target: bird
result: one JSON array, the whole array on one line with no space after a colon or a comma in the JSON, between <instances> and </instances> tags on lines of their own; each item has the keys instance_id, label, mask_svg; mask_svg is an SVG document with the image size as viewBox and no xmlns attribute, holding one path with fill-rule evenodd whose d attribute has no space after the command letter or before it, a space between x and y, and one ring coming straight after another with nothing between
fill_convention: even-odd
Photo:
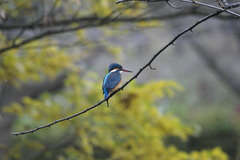
<instances>
[{"instance_id":1,"label":"bird","mask_svg":"<svg viewBox=\"0 0 240 160\"><path fill-rule=\"evenodd\" d=\"M132 72L132 71L125 69L123 69L123 68L120 64L116 63L111 63L109 66L107 75L104 77L102 87L103 93L104 95L104 99L107 99L108 97L108 96L121 87L122 81L121 73L124 72ZM109 107L108 100L107 102L107 107Z\"/></svg>"}]
</instances>

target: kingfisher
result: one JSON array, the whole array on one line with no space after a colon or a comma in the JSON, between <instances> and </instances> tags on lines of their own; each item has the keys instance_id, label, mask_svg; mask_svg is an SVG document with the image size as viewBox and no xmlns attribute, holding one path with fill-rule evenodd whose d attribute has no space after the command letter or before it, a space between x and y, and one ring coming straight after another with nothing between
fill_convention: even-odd
<instances>
[{"instance_id":1,"label":"kingfisher","mask_svg":"<svg viewBox=\"0 0 240 160\"><path fill-rule=\"evenodd\" d=\"M112 63L112 65L111 63L108 69L108 74L104 77L103 82L102 88L104 96L104 99L108 98L108 96L121 87L122 81L121 73L124 72L132 72L132 71L124 69L123 68L120 64L116 63ZM107 102L107 106L109 107L108 100Z\"/></svg>"}]
</instances>

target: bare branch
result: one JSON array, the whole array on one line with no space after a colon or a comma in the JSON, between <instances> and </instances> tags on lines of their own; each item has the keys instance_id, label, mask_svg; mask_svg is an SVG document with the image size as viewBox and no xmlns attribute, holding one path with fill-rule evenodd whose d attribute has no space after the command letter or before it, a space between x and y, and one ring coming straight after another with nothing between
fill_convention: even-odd
<instances>
[{"instance_id":1,"label":"bare branch","mask_svg":"<svg viewBox=\"0 0 240 160\"><path fill-rule=\"evenodd\" d=\"M151 65L151 63L149 66L151 70L156 70L156 68L153 68Z\"/></svg>"},{"instance_id":2,"label":"bare branch","mask_svg":"<svg viewBox=\"0 0 240 160\"><path fill-rule=\"evenodd\" d=\"M119 0L115 3L117 4L125 2L136 1L149 2L147 3L152 2L165 2L171 7L175 9L179 9L182 7L175 6L168 1L170 0Z\"/></svg>"},{"instance_id":3,"label":"bare branch","mask_svg":"<svg viewBox=\"0 0 240 160\"><path fill-rule=\"evenodd\" d=\"M220 0L216 0L218 4L221 8L225 8L224 7L221 3Z\"/></svg>"},{"instance_id":4,"label":"bare branch","mask_svg":"<svg viewBox=\"0 0 240 160\"><path fill-rule=\"evenodd\" d=\"M41 129L45 128L50 127L55 124L62 122L62 121L71 120L71 119L76 117L91 110L102 104L103 102L107 101L118 92L124 88L131 82L135 79L149 66L151 66L152 62L164 51L170 46L178 39L183 35L187 33L187 32L191 32L191 30L200 24L215 16L219 15L220 13L225 12L222 10L218 10L214 13L212 13L199 20L195 23L181 32L177 35L168 43L161 49L155 54L153 56L148 62L147 64L146 64L141 68L139 70L133 77L123 84L124 85L110 95L109 96L108 98L104 99L92 106L84 110L70 116L57 120L53 122L33 129L20 132L14 132L10 134L15 135L21 135L25 134L32 133ZM237 5L234 6L228 6L233 8L239 6Z\"/></svg>"},{"instance_id":5,"label":"bare branch","mask_svg":"<svg viewBox=\"0 0 240 160\"><path fill-rule=\"evenodd\" d=\"M236 13L232 11L226 9L232 9L228 7L222 8L208 4L201 2L193 0L180 0L180 1L188 3L191 3L203 6L214 9L220 10L228 13L233 15L238 18L240 18L240 14ZM234 5L240 5L240 4L235 3L237 4Z\"/></svg>"},{"instance_id":6,"label":"bare branch","mask_svg":"<svg viewBox=\"0 0 240 160\"><path fill-rule=\"evenodd\" d=\"M178 13L168 14L158 16L146 17L138 17L140 16L134 17L120 17L114 21L113 22L113 18L109 18L108 21L111 21L111 23L118 22L126 22L124 23L133 22L144 21L157 20L173 18L176 18L187 15L191 13L194 15L203 15L207 13L203 12L200 12L195 10L195 8L190 9L192 10L187 11L183 11ZM51 26L51 27L55 27L66 26L78 23L86 23L93 22L93 20L96 24L97 22L102 20L102 18L95 16L86 16L88 17L83 17L79 18L59 20L52 23ZM38 21L36 21L26 25L16 25L18 24L12 25L0 25L0 30L4 30L23 29L21 28L29 29L42 28L46 27L43 23L39 23L40 20L41 22L41 18L39 18ZM232 18L230 17L225 17L228 18Z\"/></svg>"},{"instance_id":7,"label":"bare branch","mask_svg":"<svg viewBox=\"0 0 240 160\"><path fill-rule=\"evenodd\" d=\"M148 2L146 3L155 2L166 2L167 3L172 7L169 3L170 0L119 0L115 3L117 4L127 2L135 2L133 1L138 2L136 1L141 2ZM173 8L175 7L174 5Z\"/></svg>"},{"instance_id":8,"label":"bare branch","mask_svg":"<svg viewBox=\"0 0 240 160\"><path fill-rule=\"evenodd\" d=\"M166 3L171 7L175 9L181 9L181 7L172 5L169 1L170 0L167 0Z\"/></svg>"},{"instance_id":9,"label":"bare branch","mask_svg":"<svg viewBox=\"0 0 240 160\"><path fill-rule=\"evenodd\" d=\"M226 9L230 9L235 8L240 6L240 2L235 2L237 3L228 4L227 2L228 5L224 8Z\"/></svg>"},{"instance_id":10,"label":"bare branch","mask_svg":"<svg viewBox=\"0 0 240 160\"><path fill-rule=\"evenodd\" d=\"M85 17L66 20L57 21L52 23L50 29L49 29L31 37L22 40L9 46L5 46L4 48L0 48L0 54L1 54L12 49L18 48L25 45L30 43L36 40L38 40L47 36L49 36L63 33L82 29L86 28L90 28L97 27L118 22L130 23L134 22L147 21L169 19L176 18L191 14L191 15L198 16L206 15L208 13L204 12L200 12L195 9L197 8L192 7L191 10L184 11L171 14L167 14L158 16L148 17L132 17L134 18L128 17L114 17L104 18L100 18L96 16ZM43 16L41 16L35 21L30 24L26 25L0 25L0 29L4 30L19 29L33 29L37 28L46 27L42 22ZM230 16L218 16L219 18L224 19L235 19L234 17ZM84 25L78 26L73 28L71 24L86 24ZM63 27L64 26L67 25L65 28L57 28L61 26Z\"/></svg>"},{"instance_id":11,"label":"bare branch","mask_svg":"<svg viewBox=\"0 0 240 160\"><path fill-rule=\"evenodd\" d=\"M41 33L37 35L24 40L20 42L4 48L0 49L0 54L4 53L4 52L12 49L17 48L24 45L39 39L49 35L51 35L63 33L69 32L77 30L88 27L88 28L93 27L95 27L100 26L105 24L105 23L103 20L101 23L101 21L97 24L91 25L87 24L82 26L80 26L69 28L63 28L51 30L46 31Z\"/></svg>"},{"instance_id":12,"label":"bare branch","mask_svg":"<svg viewBox=\"0 0 240 160\"><path fill-rule=\"evenodd\" d=\"M71 21L65 20L67 21L59 21L58 23L56 22L57 25L75 23L83 21L81 24L84 22L87 24L83 25L82 25L75 27L64 28L56 29L56 27L40 33L39 34L23 40L17 43L13 43L13 44L0 49L0 54L1 54L9 50L20 47L27 44L39 39L43 38L50 35L54 35L63 33L77 30L86 28L97 27L108 24L116 22L131 22L136 21L134 22L143 21L155 20L159 19L166 18L166 19L171 18L176 16L176 14L172 15L171 13L171 15L167 15L154 17L150 18L143 18L139 17L131 18L127 18L121 17L123 18L110 17L106 18L92 17L76 19ZM24 30L27 27L33 27L43 19L42 18L41 16L39 19L32 24L27 26L23 26ZM189 14L189 12L184 12L177 14L177 16L182 16L188 14ZM10 27L7 29L12 28L9 26L5 26L6 27ZM1 30L1 25L0 28ZM17 26L13 27L14 28Z\"/></svg>"},{"instance_id":13,"label":"bare branch","mask_svg":"<svg viewBox=\"0 0 240 160\"><path fill-rule=\"evenodd\" d=\"M138 17L140 16L134 17L119 17L113 21L114 18L110 18L108 19L109 21L118 22L131 22L155 20L159 20L173 18L177 18L181 16L184 16L188 14L200 16L201 15L205 15L207 14L206 11L200 10L202 11L196 10L196 7L192 7L188 10L184 10L180 12L168 14L165 14L156 16L156 15L148 17ZM49 27L54 27L67 26L74 24L85 23L89 23L93 21L96 23L98 21L100 21L104 18L101 18L95 15L91 15L84 17L76 17L76 15L73 15L73 18L68 19L64 19L53 21ZM46 23L42 21L42 20L44 16L43 15L36 20L36 21L28 23L29 24L7 24L1 25L0 23L0 30L4 30L23 29L27 29L32 30L38 28L44 28L46 27ZM229 16L218 16L218 18L223 19L234 19L233 17ZM213 9L222 9L218 7Z\"/></svg>"},{"instance_id":14,"label":"bare branch","mask_svg":"<svg viewBox=\"0 0 240 160\"><path fill-rule=\"evenodd\" d=\"M161 2L165 1L166 2L170 0L119 0L115 3L117 4L125 2L139 1L146 2Z\"/></svg>"},{"instance_id":15,"label":"bare branch","mask_svg":"<svg viewBox=\"0 0 240 160\"><path fill-rule=\"evenodd\" d=\"M71 116L60 119L46 125L45 125L38 127L37 127L34 129L20 132L10 133L13 135L17 135L15 136L29 133L32 133L38 130L45 128L50 127L55 124L63 121L70 120L73 118L78 116L98 106L107 100L103 100L94 105L82 111Z\"/></svg>"},{"instance_id":16,"label":"bare branch","mask_svg":"<svg viewBox=\"0 0 240 160\"><path fill-rule=\"evenodd\" d=\"M220 8L216 6L211 5L206 3L195 1L197 0L180 0L178 1L184 2L196 4L207 7L219 10L223 10L223 11L233 15L239 18L240 16L240 15L232 11L227 10L226 8L230 9L232 9L228 7L231 6L238 4L237 3L229 5L226 0L223 0L223 1L225 5L225 7L224 8ZM178 9L182 7L177 7L170 4L169 1L170 0L120 0L116 2L116 4L123 3L123 2L136 1L154 2L161 2L165 1L167 4L173 8Z\"/></svg>"}]
</instances>

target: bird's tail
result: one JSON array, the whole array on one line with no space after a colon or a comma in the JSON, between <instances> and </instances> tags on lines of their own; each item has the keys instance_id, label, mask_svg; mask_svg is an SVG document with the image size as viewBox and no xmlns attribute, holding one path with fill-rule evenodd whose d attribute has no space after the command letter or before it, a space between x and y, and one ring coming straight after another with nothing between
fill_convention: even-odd
<instances>
[{"instance_id":1,"label":"bird's tail","mask_svg":"<svg viewBox=\"0 0 240 160\"><path fill-rule=\"evenodd\" d=\"M107 99L106 103L107 101L107 107L109 107L109 103Z\"/></svg>"},{"instance_id":2,"label":"bird's tail","mask_svg":"<svg viewBox=\"0 0 240 160\"><path fill-rule=\"evenodd\" d=\"M105 88L103 94L104 92L104 99L106 99L107 98L109 94L107 90Z\"/></svg>"},{"instance_id":3,"label":"bird's tail","mask_svg":"<svg viewBox=\"0 0 240 160\"><path fill-rule=\"evenodd\" d=\"M107 99L108 95L107 93L104 93L104 99Z\"/></svg>"}]
</instances>

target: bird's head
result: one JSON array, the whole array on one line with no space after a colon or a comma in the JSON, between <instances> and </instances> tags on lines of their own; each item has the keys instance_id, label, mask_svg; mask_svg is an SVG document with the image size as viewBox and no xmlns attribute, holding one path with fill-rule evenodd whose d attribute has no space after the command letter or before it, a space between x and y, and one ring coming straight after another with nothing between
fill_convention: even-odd
<instances>
[{"instance_id":1,"label":"bird's head","mask_svg":"<svg viewBox=\"0 0 240 160\"><path fill-rule=\"evenodd\" d=\"M123 68L120 64L114 63L110 64L110 65L108 69L108 72L110 72L114 70L119 70L125 72L132 72L132 71L124 69Z\"/></svg>"}]
</instances>

